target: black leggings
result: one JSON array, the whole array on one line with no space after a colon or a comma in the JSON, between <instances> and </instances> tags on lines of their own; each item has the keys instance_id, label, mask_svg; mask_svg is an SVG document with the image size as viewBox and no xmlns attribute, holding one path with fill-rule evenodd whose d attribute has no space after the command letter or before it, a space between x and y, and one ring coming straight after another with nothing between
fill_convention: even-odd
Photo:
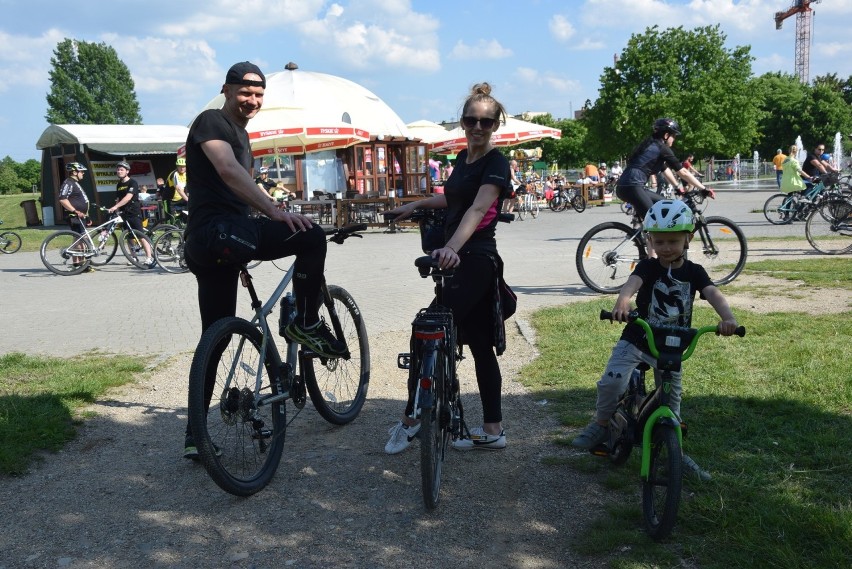
<instances>
[{"instance_id":1,"label":"black leggings","mask_svg":"<svg viewBox=\"0 0 852 569\"><path fill-rule=\"evenodd\" d=\"M251 256L251 260L273 260L292 255L296 255L293 287L298 313L302 318L302 324L312 324L318 320L319 292L322 284L327 245L324 230L315 224L310 230L294 234L285 223L272 221L267 218L243 219L238 222L254 224L257 234L257 249ZM205 227L197 227L187 239L186 250L187 265L196 278L198 285L198 299L202 325L202 333L220 318L236 315L239 268L238 264L220 264L210 258L202 243Z\"/></svg>"},{"instance_id":2,"label":"black leggings","mask_svg":"<svg viewBox=\"0 0 852 569\"><path fill-rule=\"evenodd\" d=\"M662 195L638 185L632 185L622 186L620 185L616 187L616 196L623 201L629 203L634 207L636 214L640 219L644 219L647 212L655 202L665 199Z\"/></svg>"},{"instance_id":3,"label":"black leggings","mask_svg":"<svg viewBox=\"0 0 852 569\"><path fill-rule=\"evenodd\" d=\"M475 372L483 410L483 423L498 423L502 421L501 395L502 385L502 376L494 349L494 319L492 302L495 274L494 263L489 256L462 253L461 262L452 278L446 280L443 295L444 305L451 309L460 334L459 342L468 345L474 361ZM413 413L414 397L416 382L416 377L413 385L409 382L409 397L405 411L409 416Z\"/></svg>"}]
</instances>

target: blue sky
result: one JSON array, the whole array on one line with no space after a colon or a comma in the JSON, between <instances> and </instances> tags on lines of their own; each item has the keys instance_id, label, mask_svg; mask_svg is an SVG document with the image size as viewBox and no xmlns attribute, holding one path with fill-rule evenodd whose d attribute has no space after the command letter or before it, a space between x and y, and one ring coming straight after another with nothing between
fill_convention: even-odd
<instances>
[{"instance_id":1,"label":"blue sky","mask_svg":"<svg viewBox=\"0 0 852 569\"><path fill-rule=\"evenodd\" d=\"M680 1L642 0L430 0L260 0L103 1L0 0L0 158L9 156L18 161L41 157L34 145L44 129L50 60L55 46L65 38L111 44L132 73L145 124L188 124L201 108L218 93L227 68L236 61L252 60L266 72L281 71L289 60L297 63L302 70L335 74L365 86L385 101L406 123L418 120L454 120L472 83L486 80L494 85L494 93L511 114L543 110L558 118L571 116L587 99L596 100L602 69L613 64L613 55L622 51L631 34L643 32L649 25L694 27L719 23L731 47L750 44L755 75L770 71L794 72L795 17L787 20L780 31L775 29L773 14L792 5L794 0L702 0ZM814 6L810 76L835 73L843 79L852 75L852 0L826 0Z\"/></svg>"}]
</instances>

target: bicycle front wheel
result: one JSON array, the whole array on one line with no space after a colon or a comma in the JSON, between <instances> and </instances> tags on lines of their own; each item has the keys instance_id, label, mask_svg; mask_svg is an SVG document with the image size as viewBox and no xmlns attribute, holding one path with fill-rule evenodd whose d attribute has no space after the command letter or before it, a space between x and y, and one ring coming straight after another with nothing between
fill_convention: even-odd
<instances>
[{"instance_id":1,"label":"bicycle front wheel","mask_svg":"<svg viewBox=\"0 0 852 569\"><path fill-rule=\"evenodd\" d=\"M320 315L331 328L337 338L345 341L349 351L349 357L333 358L326 358L315 355L304 358L303 372L310 397L318 413L327 421L336 425L343 425L352 421L360 412L366 399L370 375L370 363L369 342L361 311L350 294L340 286L328 285L327 294L320 309Z\"/></svg>"},{"instance_id":2,"label":"bicycle front wheel","mask_svg":"<svg viewBox=\"0 0 852 569\"><path fill-rule=\"evenodd\" d=\"M549 207L552 211L557 212L564 210L566 207L566 200L561 192L556 192L551 200L550 199Z\"/></svg>"},{"instance_id":3,"label":"bicycle front wheel","mask_svg":"<svg viewBox=\"0 0 852 569\"><path fill-rule=\"evenodd\" d=\"M92 253L91 249L85 237L70 230L60 230L50 235L45 239L40 248L40 258L47 269L56 274L66 276L80 274L89 266Z\"/></svg>"},{"instance_id":4,"label":"bicycle front wheel","mask_svg":"<svg viewBox=\"0 0 852 569\"><path fill-rule=\"evenodd\" d=\"M525 204L523 201L519 202L515 212L517 215L519 221L523 221L525 217Z\"/></svg>"},{"instance_id":5,"label":"bicycle front wheel","mask_svg":"<svg viewBox=\"0 0 852 569\"><path fill-rule=\"evenodd\" d=\"M642 506L643 518L649 535L656 541L662 540L670 534L675 524L682 490L682 453L677 433L673 427L665 425L658 425L653 429L649 473L648 479L643 481L642 496Z\"/></svg>"},{"instance_id":6,"label":"bicycle front wheel","mask_svg":"<svg viewBox=\"0 0 852 569\"><path fill-rule=\"evenodd\" d=\"M576 252L576 266L581 280L592 290L599 293L617 293L629 277L639 260L646 257L644 245L640 239L640 234L626 225L618 222L605 222L590 229L581 239Z\"/></svg>"},{"instance_id":7,"label":"bicycle front wheel","mask_svg":"<svg viewBox=\"0 0 852 569\"><path fill-rule=\"evenodd\" d=\"M718 286L732 282L742 271L746 263L748 247L746 239L741 229L731 220L721 217L706 217L704 224L698 224L696 229L697 239L700 239L701 255L696 261L704 267L714 284Z\"/></svg>"},{"instance_id":8,"label":"bicycle front wheel","mask_svg":"<svg viewBox=\"0 0 852 569\"><path fill-rule=\"evenodd\" d=\"M764 204L763 211L765 218L771 223L775 225L781 225L791 223L795 217L796 207L796 198L791 194L778 193L769 197Z\"/></svg>"},{"instance_id":9,"label":"bicycle front wheel","mask_svg":"<svg viewBox=\"0 0 852 569\"><path fill-rule=\"evenodd\" d=\"M540 210L540 206L537 197L531 201L530 212L531 216L535 219L538 215Z\"/></svg>"},{"instance_id":10,"label":"bicycle front wheel","mask_svg":"<svg viewBox=\"0 0 852 569\"><path fill-rule=\"evenodd\" d=\"M118 249L118 239L114 232L106 232L102 234L100 231L90 231L89 234L92 241L96 245L90 260L92 265L97 266L103 266L110 262L114 257Z\"/></svg>"},{"instance_id":11,"label":"bicycle front wheel","mask_svg":"<svg viewBox=\"0 0 852 569\"><path fill-rule=\"evenodd\" d=\"M158 237L154 244L154 255L156 264L166 272L175 274L187 272L188 269L184 255L184 249L185 245L184 236L184 231L179 229L175 229L167 231Z\"/></svg>"},{"instance_id":12,"label":"bicycle front wheel","mask_svg":"<svg viewBox=\"0 0 852 569\"><path fill-rule=\"evenodd\" d=\"M243 319L231 317L218 320L201 337L192 361L189 377L188 411L191 431L202 462L209 475L223 490L238 496L252 495L266 486L275 474L282 454L286 427L286 406L283 398L275 399L280 393L277 370L273 364L272 347L268 346L266 354L261 353L262 335L259 329Z\"/></svg>"},{"instance_id":13,"label":"bicycle front wheel","mask_svg":"<svg viewBox=\"0 0 852 569\"><path fill-rule=\"evenodd\" d=\"M128 229L121 234L120 245L123 253L130 263L140 269L152 269L155 263L147 264L147 252L145 246L146 243L149 251L153 252L152 244L149 237L143 232L133 229Z\"/></svg>"},{"instance_id":14,"label":"bicycle front wheel","mask_svg":"<svg viewBox=\"0 0 852 569\"><path fill-rule=\"evenodd\" d=\"M810 213L806 223L806 236L811 246L820 253L834 255L852 252L852 202L844 200L831 200L822 203Z\"/></svg>"},{"instance_id":15,"label":"bicycle front wheel","mask_svg":"<svg viewBox=\"0 0 852 569\"><path fill-rule=\"evenodd\" d=\"M586 210L587 204L585 198L581 194L577 194L572 198L571 203L572 207L576 212L581 213Z\"/></svg>"},{"instance_id":16,"label":"bicycle front wheel","mask_svg":"<svg viewBox=\"0 0 852 569\"><path fill-rule=\"evenodd\" d=\"M9 231L0 233L0 252L7 254L11 254L16 252L20 249L22 242L21 237L16 233Z\"/></svg>"}]
</instances>

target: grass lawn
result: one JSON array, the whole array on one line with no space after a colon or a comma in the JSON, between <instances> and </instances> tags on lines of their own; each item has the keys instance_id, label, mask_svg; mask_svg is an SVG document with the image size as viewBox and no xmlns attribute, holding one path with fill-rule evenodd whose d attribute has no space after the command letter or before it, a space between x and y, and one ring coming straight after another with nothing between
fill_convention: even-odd
<instances>
[{"instance_id":1,"label":"grass lawn","mask_svg":"<svg viewBox=\"0 0 852 569\"><path fill-rule=\"evenodd\" d=\"M532 317L541 356L522 370L522 380L538 399L547 399L566 429L555 437L555 443L566 447L544 461L549 467L591 472L600 481L605 504L595 525L582 532L573 545L583 554L609 560L613 567L852 567L852 454L852 385L848 364L852 331L852 312L824 315L785 313L760 314L735 309L738 321L749 330L745 338L703 336L693 357L685 363L683 415L690 428L684 449L714 476L708 484L687 480L675 530L665 544L655 544L642 532L638 449L624 467L612 467L608 461L570 448L570 439L591 420L595 399L595 386L622 327L597 320L600 309L611 309L614 297L541 311ZM852 264L846 259L815 260L750 264L748 269L807 279L821 287L849 287ZM696 300L695 326L712 324L719 320L708 304ZM796 304L779 302L779 310Z\"/></svg>"}]
</instances>

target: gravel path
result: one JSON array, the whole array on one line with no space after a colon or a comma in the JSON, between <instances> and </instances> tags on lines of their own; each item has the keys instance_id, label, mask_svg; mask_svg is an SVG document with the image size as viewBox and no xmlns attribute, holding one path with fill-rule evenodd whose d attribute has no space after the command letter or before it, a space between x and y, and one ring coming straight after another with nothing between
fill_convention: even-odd
<instances>
[{"instance_id":1,"label":"gravel path","mask_svg":"<svg viewBox=\"0 0 852 569\"><path fill-rule=\"evenodd\" d=\"M451 452L445 470L441 504L433 513L425 513L420 493L418 441L402 454L388 457L383 450L387 431L403 408L405 375L395 367L396 353L407 348L405 333L389 333L371 337L372 381L367 402L360 416L350 425L338 429L324 422L309 404L289 427L282 464L269 487L251 498L235 498L217 488L200 465L180 458L185 411L185 385L191 354L181 354L91 407L95 417L85 422L79 437L59 453L49 455L26 476L3 480L0 503L5 519L0 545L0 567L138 568L149 567L331 567L354 568L393 567L503 567L535 569L602 566L600 561L581 558L570 549L572 531L584 525L595 506L595 482L567 467L542 465L542 458L566 452L551 441L559 427L544 405L534 401L515 379L518 368L532 357L533 351L514 321L509 328L509 348L501 359L505 374L504 403L509 446L504 452ZM461 370L469 423L476 425L482 416L468 359Z\"/></svg>"}]
</instances>

